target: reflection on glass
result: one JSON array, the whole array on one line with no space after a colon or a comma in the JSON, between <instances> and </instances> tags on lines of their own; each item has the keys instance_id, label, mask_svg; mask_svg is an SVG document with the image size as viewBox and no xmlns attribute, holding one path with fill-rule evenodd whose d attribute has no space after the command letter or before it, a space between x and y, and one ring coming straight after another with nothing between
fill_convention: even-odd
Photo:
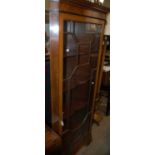
<instances>
[{"instance_id":1,"label":"reflection on glass","mask_svg":"<svg viewBox=\"0 0 155 155\"><path fill-rule=\"evenodd\" d=\"M58 34L59 30L59 26L57 25L53 25L51 26L50 27L50 32L51 30L54 34Z\"/></svg>"},{"instance_id":2,"label":"reflection on glass","mask_svg":"<svg viewBox=\"0 0 155 155\"><path fill-rule=\"evenodd\" d=\"M64 115L63 113L64 123L64 130L69 129L73 130L80 126L87 116L90 111L90 104L95 77L95 75L97 64L99 48L100 37L101 29L101 25L94 24L90 23L86 23L70 21L65 21L64 24L64 48L63 75L63 91L64 89L63 96L63 109ZM75 124L73 120L77 120Z\"/></svg>"}]
</instances>

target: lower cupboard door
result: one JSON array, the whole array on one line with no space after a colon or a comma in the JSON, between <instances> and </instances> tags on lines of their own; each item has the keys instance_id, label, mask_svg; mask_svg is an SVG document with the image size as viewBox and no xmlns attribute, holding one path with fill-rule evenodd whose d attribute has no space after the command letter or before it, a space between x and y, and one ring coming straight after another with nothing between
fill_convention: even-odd
<instances>
[{"instance_id":1,"label":"lower cupboard door","mask_svg":"<svg viewBox=\"0 0 155 155\"><path fill-rule=\"evenodd\" d=\"M64 133L62 137L63 141L63 150L65 155L72 155L78 151L83 145L85 145L90 142L91 136L90 132L89 134L90 122L90 114L88 114L82 123L83 124L76 129L68 131L65 132L67 133Z\"/></svg>"}]
</instances>

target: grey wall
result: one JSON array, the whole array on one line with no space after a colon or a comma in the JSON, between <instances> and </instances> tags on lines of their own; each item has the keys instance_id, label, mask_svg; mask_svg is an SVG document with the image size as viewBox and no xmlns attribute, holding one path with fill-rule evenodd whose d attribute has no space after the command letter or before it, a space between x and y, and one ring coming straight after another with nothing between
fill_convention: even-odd
<instances>
[{"instance_id":1,"label":"grey wall","mask_svg":"<svg viewBox=\"0 0 155 155\"><path fill-rule=\"evenodd\" d=\"M110 0L105 0L104 2L104 6L110 8Z\"/></svg>"},{"instance_id":2,"label":"grey wall","mask_svg":"<svg viewBox=\"0 0 155 155\"><path fill-rule=\"evenodd\" d=\"M48 0L45 0L45 9L49 10L48 9Z\"/></svg>"}]
</instances>

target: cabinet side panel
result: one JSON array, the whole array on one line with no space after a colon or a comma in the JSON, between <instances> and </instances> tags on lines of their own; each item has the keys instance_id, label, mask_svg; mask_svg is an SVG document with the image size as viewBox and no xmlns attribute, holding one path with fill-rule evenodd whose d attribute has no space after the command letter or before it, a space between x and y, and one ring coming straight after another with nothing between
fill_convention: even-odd
<instances>
[{"instance_id":1,"label":"cabinet side panel","mask_svg":"<svg viewBox=\"0 0 155 155\"><path fill-rule=\"evenodd\" d=\"M99 81L99 76L100 66L102 58L102 45L103 41L104 29L104 23L103 21L102 27L102 31L100 35L101 37L100 36L100 41L99 46L100 44L99 49L99 54L97 66L96 77L94 91L93 95L92 108L91 113L92 111L91 118L91 124L92 124L94 112L95 110L95 101L97 93Z\"/></svg>"},{"instance_id":2,"label":"cabinet side panel","mask_svg":"<svg viewBox=\"0 0 155 155\"><path fill-rule=\"evenodd\" d=\"M60 31L59 22L59 1L50 1L49 17L50 25L50 53L51 71L51 93L52 115L52 127L57 133L61 134L61 110L60 99L60 95L59 95L61 91L60 88L60 83L61 73L59 59L60 61L59 48L59 35Z\"/></svg>"}]
</instances>

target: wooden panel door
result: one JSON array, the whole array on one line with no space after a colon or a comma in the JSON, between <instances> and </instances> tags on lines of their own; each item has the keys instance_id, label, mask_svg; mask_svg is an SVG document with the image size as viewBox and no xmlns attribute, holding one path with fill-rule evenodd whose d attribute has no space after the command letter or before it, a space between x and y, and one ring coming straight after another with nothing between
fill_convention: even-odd
<instances>
[{"instance_id":1,"label":"wooden panel door","mask_svg":"<svg viewBox=\"0 0 155 155\"><path fill-rule=\"evenodd\" d=\"M63 128L63 141L64 147L66 151L65 153L70 155L74 153L80 146L88 141L88 137L90 132L91 118L94 97L97 73L98 65L100 59L99 55L100 51L100 45L102 37L101 37L103 29L102 24L100 24L83 20L67 19L64 18L62 21L63 27L61 30L63 30L62 37L63 42L62 43L62 56L63 62L62 60L63 70L63 89L62 102L63 120L62 124ZM82 17L79 19L87 19Z\"/></svg>"}]
</instances>

